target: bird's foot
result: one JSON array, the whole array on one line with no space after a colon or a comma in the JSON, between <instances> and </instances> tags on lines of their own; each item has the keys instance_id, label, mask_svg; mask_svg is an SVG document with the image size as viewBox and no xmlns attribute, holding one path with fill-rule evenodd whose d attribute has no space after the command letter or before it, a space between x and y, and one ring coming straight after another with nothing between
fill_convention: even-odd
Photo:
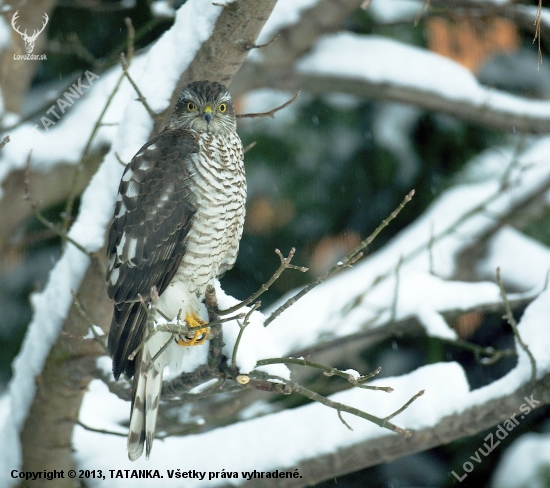
<instances>
[{"instance_id":1,"label":"bird's foot","mask_svg":"<svg viewBox=\"0 0 550 488\"><path fill-rule=\"evenodd\" d=\"M193 313L187 313L185 317L185 321L188 326L193 327L200 327L200 328L189 331L185 336L181 335L176 339L176 343L180 346L193 346L200 345L204 343L208 337L210 330L208 327L201 327L208 324Z\"/></svg>"}]
</instances>

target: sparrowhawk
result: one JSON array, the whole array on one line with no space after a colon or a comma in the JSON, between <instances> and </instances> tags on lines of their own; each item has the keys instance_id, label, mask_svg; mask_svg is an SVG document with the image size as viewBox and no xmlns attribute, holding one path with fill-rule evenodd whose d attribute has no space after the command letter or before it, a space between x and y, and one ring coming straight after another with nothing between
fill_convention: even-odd
<instances>
[{"instance_id":1,"label":"sparrowhawk","mask_svg":"<svg viewBox=\"0 0 550 488\"><path fill-rule=\"evenodd\" d=\"M108 347L113 360L113 372L116 379L123 373L129 378L133 377L133 397L128 438L128 455L132 461L140 457L145 443L147 457L151 452L165 366L181 363L187 346L203 343L208 333L207 325L199 317L200 302L204 297L207 285L233 266L237 256L245 215L246 184L241 141L236 131L236 119L231 95L225 86L215 82L199 81L188 84L181 92L169 124L164 131L143 146L127 166L121 180L115 210L108 237L108 295L114 302L114 313L108 339ZM205 326L173 339L167 349L150 365L151 361L172 336L167 332L157 332L131 361L128 356L144 341L147 330L147 307L154 286L159 294L158 309L170 319L179 315L191 326Z\"/></svg>"}]
</instances>

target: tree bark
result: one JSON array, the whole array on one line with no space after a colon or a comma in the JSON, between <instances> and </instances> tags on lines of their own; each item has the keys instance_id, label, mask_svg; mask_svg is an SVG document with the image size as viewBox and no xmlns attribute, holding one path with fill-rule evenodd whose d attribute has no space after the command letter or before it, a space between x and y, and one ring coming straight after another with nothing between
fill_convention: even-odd
<instances>
[{"instance_id":1,"label":"tree bark","mask_svg":"<svg viewBox=\"0 0 550 488\"><path fill-rule=\"evenodd\" d=\"M65 470L65 479L56 480L58 488L80 486L74 480L67 477L67 470L75 468L72 452L71 440L74 424L77 420L83 394L86 390L95 370L95 357L104 354L104 350L92 339L83 339L89 329L89 325L73 305L64 325L62 334L56 345L52 348L41 375L36 378L37 391L23 430L21 434L23 449L23 470L28 471L57 470ZM104 282L105 266L95 257L88 269L78 296L79 302L95 324L107 331L110 321L110 303L106 295ZM44 479L35 481L36 486L48 486L52 483Z\"/></svg>"}]
</instances>

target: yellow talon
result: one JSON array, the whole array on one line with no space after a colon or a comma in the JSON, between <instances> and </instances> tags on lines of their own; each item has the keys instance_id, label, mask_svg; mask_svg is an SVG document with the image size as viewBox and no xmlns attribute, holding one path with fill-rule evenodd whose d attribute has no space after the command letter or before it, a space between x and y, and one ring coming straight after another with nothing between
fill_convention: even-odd
<instances>
[{"instance_id":1,"label":"yellow talon","mask_svg":"<svg viewBox=\"0 0 550 488\"><path fill-rule=\"evenodd\" d=\"M201 328L190 331L188 336L180 336L176 339L176 343L180 346L193 346L200 345L204 343L208 337L209 333L209 328L207 327ZM187 313L185 319L188 326L193 327L199 327L208 324L200 319L196 314L192 313ZM193 333L192 337L189 336Z\"/></svg>"}]
</instances>

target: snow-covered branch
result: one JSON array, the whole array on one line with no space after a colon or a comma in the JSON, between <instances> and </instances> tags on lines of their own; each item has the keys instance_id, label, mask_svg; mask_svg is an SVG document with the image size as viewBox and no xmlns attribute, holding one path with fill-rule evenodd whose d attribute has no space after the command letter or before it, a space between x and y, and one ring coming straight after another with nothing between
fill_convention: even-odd
<instances>
[{"instance_id":1,"label":"snow-covered branch","mask_svg":"<svg viewBox=\"0 0 550 488\"><path fill-rule=\"evenodd\" d=\"M307 92L318 94L336 92L351 94L362 98L403 102L429 110L441 112L478 124L510 131L533 133L550 133L550 102L525 98L481 85L469 71L452 60L426 50L381 37L360 35L343 32L324 37L318 42L314 50L299 60L295 67L289 66L284 69L274 70L259 63L247 63L239 75L247 79L250 88L270 86L278 89L294 91L300 86Z\"/></svg>"}]
</instances>

